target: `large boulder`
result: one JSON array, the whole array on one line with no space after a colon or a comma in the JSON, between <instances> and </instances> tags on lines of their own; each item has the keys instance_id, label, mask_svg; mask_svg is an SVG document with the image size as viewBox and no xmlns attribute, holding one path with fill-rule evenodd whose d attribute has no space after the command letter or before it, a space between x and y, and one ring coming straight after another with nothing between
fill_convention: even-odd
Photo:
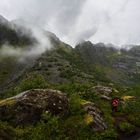
<instances>
[{"instance_id":1,"label":"large boulder","mask_svg":"<svg viewBox=\"0 0 140 140\"><path fill-rule=\"evenodd\" d=\"M49 112L53 115L58 115L56 116L62 117L68 114L69 108L69 103L68 99L65 94L61 92L56 90L46 89L36 89L34 90L30 90L22 93L14 97L10 98L0 101L0 120L7 121L14 125L28 124L32 124L40 120L41 116L44 112Z\"/></svg>"},{"instance_id":2,"label":"large boulder","mask_svg":"<svg viewBox=\"0 0 140 140\"><path fill-rule=\"evenodd\" d=\"M104 119L104 115L103 113L94 103L90 102L84 102L83 105L84 110L88 113L86 116L86 122L92 127L93 131L98 132L99 132L103 131L107 129L107 125Z\"/></svg>"},{"instance_id":3,"label":"large boulder","mask_svg":"<svg viewBox=\"0 0 140 140\"><path fill-rule=\"evenodd\" d=\"M95 86L91 88L90 91L98 95L103 99L110 101L112 98L111 98L113 94L113 93L117 93L119 92L115 89L111 87L103 86Z\"/></svg>"},{"instance_id":4,"label":"large boulder","mask_svg":"<svg viewBox=\"0 0 140 140\"><path fill-rule=\"evenodd\" d=\"M97 94L102 95L110 96L113 92L113 88L109 87L101 86L95 86L94 88L93 86L91 90Z\"/></svg>"}]
</instances>

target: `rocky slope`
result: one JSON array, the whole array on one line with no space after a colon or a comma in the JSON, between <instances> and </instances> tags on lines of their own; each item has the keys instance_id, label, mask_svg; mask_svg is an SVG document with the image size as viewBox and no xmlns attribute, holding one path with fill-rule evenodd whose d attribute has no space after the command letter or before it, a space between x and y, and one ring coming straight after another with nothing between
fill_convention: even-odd
<instances>
[{"instance_id":1,"label":"rocky slope","mask_svg":"<svg viewBox=\"0 0 140 140\"><path fill-rule=\"evenodd\" d=\"M34 89L32 90L26 91L21 93L16 96L2 100L0 102L0 120L3 121L9 122L10 124L14 126L23 125L35 124L36 123L40 120L43 113L51 113L51 115L59 116L61 118L69 115L70 109L70 105L69 100L65 93L63 93L57 90L47 89ZM107 129L107 125L104 120L104 117L103 113L94 103L86 101L82 101L81 104L81 109L83 108L86 112L89 116L90 115L92 120L89 122L85 120L87 124L91 126L94 131L103 131ZM86 115L85 118L86 119Z\"/></svg>"}]
</instances>

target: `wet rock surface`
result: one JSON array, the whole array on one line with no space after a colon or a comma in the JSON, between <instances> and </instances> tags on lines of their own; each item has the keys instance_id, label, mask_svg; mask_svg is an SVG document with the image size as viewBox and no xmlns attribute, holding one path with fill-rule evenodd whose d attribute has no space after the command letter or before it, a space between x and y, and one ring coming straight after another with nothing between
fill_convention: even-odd
<instances>
[{"instance_id":1,"label":"wet rock surface","mask_svg":"<svg viewBox=\"0 0 140 140\"><path fill-rule=\"evenodd\" d=\"M95 86L94 88L93 86L91 90L97 94L101 95L110 96L113 92L113 88L109 87L101 86Z\"/></svg>"},{"instance_id":2,"label":"wet rock surface","mask_svg":"<svg viewBox=\"0 0 140 140\"><path fill-rule=\"evenodd\" d=\"M107 129L107 125L104 120L104 115L102 111L93 103L92 102L88 102L83 105L85 112L86 110L88 114L93 117L93 121L91 125L92 129L96 132L100 132L106 130Z\"/></svg>"},{"instance_id":3,"label":"wet rock surface","mask_svg":"<svg viewBox=\"0 0 140 140\"><path fill-rule=\"evenodd\" d=\"M95 93L95 94L100 96L101 98L102 99L110 101L112 99L112 95L115 93L116 93L120 92L115 89L111 87L105 86L96 86L94 87L93 87L89 90L94 93Z\"/></svg>"},{"instance_id":4,"label":"wet rock surface","mask_svg":"<svg viewBox=\"0 0 140 140\"><path fill-rule=\"evenodd\" d=\"M7 121L15 125L28 124L32 124L40 120L42 113L46 112L50 112L52 115L56 115L57 116L62 117L68 114L69 110L69 103L68 99L65 94L59 91L55 90L48 89L44 90L40 89L35 89L37 90L32 90L24 92L14 97L4 100L0 102L0 119L4 121Z\"/></svg>"}]
</instances>

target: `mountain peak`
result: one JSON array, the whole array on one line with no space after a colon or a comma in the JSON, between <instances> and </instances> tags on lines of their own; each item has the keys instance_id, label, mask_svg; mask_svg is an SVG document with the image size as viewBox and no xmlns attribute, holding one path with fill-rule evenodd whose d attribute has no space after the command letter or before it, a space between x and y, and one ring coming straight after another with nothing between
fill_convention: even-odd
<instances>
[{"instance_id":1,"label":"mountain peak","mask_svg":"<svg viewBox=\"0 0 140 140\"><path fill-rule=\"evenodd\" d=\"M80 43L75 47L78 48L76 47L80 47L87 46L85 47L89 46L93 46L92 42L90 41L85 41Z\"/></svg>"},{"instance_id":2,"label":"mountain peak","mask_svg":"<svg viewBox=\"0 0 140 140\"><path fill-rule=\"evenodd\" d=\"M1 15L0 16L0 23L5 24L7 24L9 21Z\"/></svg>"}]
</instances>

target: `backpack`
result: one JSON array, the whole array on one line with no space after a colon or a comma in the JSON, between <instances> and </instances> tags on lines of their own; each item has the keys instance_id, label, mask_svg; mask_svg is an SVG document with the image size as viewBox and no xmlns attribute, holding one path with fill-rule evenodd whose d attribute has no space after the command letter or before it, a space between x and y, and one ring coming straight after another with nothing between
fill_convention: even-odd
<instances>
[{"instance_id":1,"label":"backpack","mask_svg":"<svg viewBox=\"0 0 140 140\"><path fill-rule=\"evenodd\" d=\"M119 100L117 99L113 99L112 102L112 106L118 106L119 102Z\"/></svg>"}]
</instances>

